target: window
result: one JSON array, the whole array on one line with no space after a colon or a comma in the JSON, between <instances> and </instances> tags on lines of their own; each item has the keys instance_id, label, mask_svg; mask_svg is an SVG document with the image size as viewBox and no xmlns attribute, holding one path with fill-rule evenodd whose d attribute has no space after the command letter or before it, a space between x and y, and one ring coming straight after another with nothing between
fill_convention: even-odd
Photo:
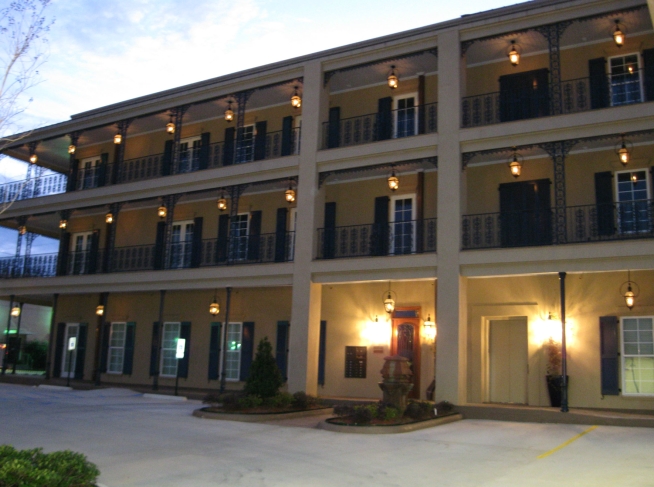
<instances>
[{"instance_id":1,"label":"window","mask_svg":"<svg viewBox=\"0 0 654 487\"><path fill-rule=\"evenodd\" d=\"M173 223L171 238L171 268L185 268L190 267L192 254L194 225L193 221L183 221Z\"/></svg>"},{"instance_id":2,"label":"window","mask_svg":"<svg viewBox=\"0 0 654 487\"><path fill-rule=\"evenodd\" d=\"M199 160L201 141L201 137L190 137L188 138L181 139L179 149L179 164L178 173L185 173L199 170Z\"/></svg>"},{"instance_id":3,"label":"window","mask_svg":"<svg viewBox=\"0 0 654 487\"><path fill-rule=\"evenodd\" d=\"M622 359L623 395L654 395L654 368L653 317L635 317L631 318L622 318Z\"/></svg>"},{"instance_id":4,"label":"window","mask_svg":"<svg viewBox=\"0 0 654 487\"><path fill-rule=\"evenodd\" d=\"M70 248L71 256L69 264L69 274L85 274L88 270L92 239L92 232L73 233L70 240Z\"/></svg>"},{"instance_id":5,"label":"window","mask_svg":"<svg viewBox=\"0 0 654 487\"><path fill-rule=\"evenodd\" d=\"M71 379L75 376L75 372L77 359L77 351L79 347L79 327L80 329L79 323L66 323L65 332L62 351L63 359L61 362L61 377L65 378L69 376L69 371ZM68 349L69 342L71 338L75 338L77 341L76 347L71 353Z\"/></svg>"},{"instance_id":6,"label":"window","mask_svg":"<svg viewBox=\"0 0 654 487\"><path fill-rule=\"evenodd\" d=\"M611 102L613 106L635 103L641 102L642 98L640 77L639 60L638 52L624 56L612 57L609 60L611 95Z\"/></svg>"},{"instance_id":7,"label":"window","mask_svg":"<svg viewBox=\"0 0 654 487\"><path fill-rule=\"evenodd\" d=\"M395 119L394 121L395 131L394 136L397 138L412 136L417 133L417 109L416 104L417 94L411 94L393 98Z\"/></svg>"},{"instance_id":8,"label":"window","mask_svg":"<svg viewBox=\"0 0 654 487\"><path fill-rule=\"evenodd\" d=\"M109 341L108 354L107 373L113 373L122 374L123 370L126 333L126 323L111 323L110 336Z\"/></svg>"},{"instance_id":9,"label":"window","mask_svg":"<svg viewBox=\"0 0 654 487\"><path fill-rule=\"evenodd\" d=\"M226 334L227 345L224 349L226 354L225 359L225 380L238 381L240 376L241 351L242 339L242 323L229 323L227 327Z\"/></svg>"},{"instance_id":10,"label":"window","mask_svg":"<svg viewBox=\"0 0 654 487\"><path fill-rule=\"evenodd\" d=\"M301 131L302 119L302 115L295 117L293 122L294 126L293 134L295 151L294 154L300 154Z\"/></svg>"},{"instance_id":11,"label":"window","mask_svg":"<svg viewBox=\"0 0 654 487\"><path fill-rule=\"evenodd\" d=\"M391 228L392 232L390 241L391 245L390 253L395 255L400 254L409 254L415 252L415 206L414 202L415 196L411 195L403 195L390 198L391 208L390 216L391 220Z\"/></svg>"},{"instance_id":12,"label":"window","mask_svg":"<svg viewBox=\"0 0 654 487\"><path fill-rule=\"evenodd\" d=\"M286 257L287 261L293 261L294 257L295 234L297 219L297 209L298 208L294 207L290 209L289 213L288 228L288 232L286 244L287 248L287 253Z\"/></svg>"},{"instance_id":13,"label":"window","mask_svg":"<svg viewBox=\"0 0 654 487\"><path fill-rule=\"evenodd\" d=\"M249 213L243 213L237 215L231 219L230 242L230 255L233 260L246 260L248 255L248 243L249 221Z\"/></svg>"},{"instance_id":14,"label":"window","mask_svg":"<svg viewBox=\"0 0 654 487\"><path fill-rule=\"evenodd\" d=\"M236 163L242 163L254 161L254 146L255 130L254 125L250 125L237 129L237 142Z\"/></svg>"},{"instance_id":15,"label":"window","mask_svg":"<svg viewBox=\"0 0 654 487\"><path fill-rule=\"evenodd\" d=\"M84 189L93 188L97 187L99 168L101 161L100 155L94 157L82 159L79 164L79 171L77 183L77 190Z\"/></svg>"},{"instance_id":16,"label":"window","mask_svg":"<svg viewBox=\"0 0 654 487\"><path fill-rule=\"evenodd\" d=\"M161 366L160 368L162 376L175 377L177 374L177 369L178 361L176 358L176 349L177 341L180 335L180 322L166 322L164 324L162 336L162 343Z\"/></svg>"},{"instance_id":17,"label":"window","mask_svg":"<svg viewBox=\"0 0 654 487\"><path fill-rule=\"evenodd\" d=\"M616 187L618 219L618 227L621 233L649 232L651 227L651 220L649 212L649 186L646 170L639 170L637 171L624 171L616 172Z\"/></svg>"}]
</instances>

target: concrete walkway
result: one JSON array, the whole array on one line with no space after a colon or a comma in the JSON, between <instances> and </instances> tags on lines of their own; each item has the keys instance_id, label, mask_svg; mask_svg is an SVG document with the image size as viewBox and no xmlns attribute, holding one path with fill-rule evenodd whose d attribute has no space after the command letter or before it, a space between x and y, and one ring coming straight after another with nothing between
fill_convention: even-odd
<instances>
[{"instance_id":1,"label":"concrete walkway","mask_svg":"<svg viewBox=\"0 0 654 487\"><path fill-rule=\"evenodd\" d=\"M69 449L85 453L101 470L100 482L109 487L149 486L168 487L232 485L237 486L392 486L491 487L571 485L577 486L652 486L654 482L654 429L626 427L523 423L481 420L465 420L431 429L396 435L355 435L334 433L313 428L319 417L308 418L306 423L293 420L265 424L243 423L199 419L191 416L192 410L201 406L198 401L180 401L158 396L147 396L125 389L105 389L82 391L0 384L0 407L3 413L0 428L0 443L8 443L20 448L43 447L46 451Z\"/></svg>"}]
</instances>

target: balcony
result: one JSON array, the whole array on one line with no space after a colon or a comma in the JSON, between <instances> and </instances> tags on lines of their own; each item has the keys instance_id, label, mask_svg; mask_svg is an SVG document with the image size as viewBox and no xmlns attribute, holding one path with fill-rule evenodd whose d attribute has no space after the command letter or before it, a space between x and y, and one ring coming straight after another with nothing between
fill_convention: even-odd
<instances>
[{"instance_id":1,"label":"balcony","mask_svg":"<svg viewBox=\"0 0 654 487\"><path fill-rule=\"evenodd\" d=\"M398 138L406 137L437 132L437 103L430 103L422 106L378 112L344 119L333 119L323 124L322 139L322 149L345 147Z\"/></svg>"},{"instance_id":2,"label":"balcony","mask_svg":"<svg viewBox=\"0 0 654 487\"><path fill-rule=\"evenodd\" d=\"M511 212L464 215L462 219L462 250L537 246L559 244L630 240L654 237L654 200L638 200L605 205L591 205L571 206L565 208L565 235L556 236L556 210Z\"/></svg>"},{"instance_id":3,"label":"balcony","mask_svg":"<svg viewBox=\"0 0 654 487\"><path fill-rule=\"evenodd\" d=\"M355 225L318 229L318 247L316 255L316 260L377 256L415 254L429 252L436 252L436 218L398 222L383 224L373 224Z\"/></svg>"},{"instance_id":4,"label":"balcony","mask_svg":"<svg viewBox=\"0 0 654 487\"><path fill-rule=\"evenodd\" d=\"M67 184L67 176L62 174L49 174L51 175L42 176L20 181L11 182L0 185L0 204L10 203L14 201L28 199L55 194L65 193Z\"/></svg>"}]
</instances>

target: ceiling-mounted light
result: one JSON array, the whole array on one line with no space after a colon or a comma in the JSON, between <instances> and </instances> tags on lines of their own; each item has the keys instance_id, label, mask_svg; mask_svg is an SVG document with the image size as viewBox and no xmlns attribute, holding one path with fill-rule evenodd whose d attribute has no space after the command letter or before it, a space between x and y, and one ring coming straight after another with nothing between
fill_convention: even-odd
<instances>
[{"instance_id":1,"label":"ceiling-mounted light","mask_svg":"<svg viewBox=\"0 0 654 487\"><path fill-rule=\"evenodd\" d=\"M104 306L102 305L98 305L95 312L97 316L103 316L104 314Z\"/></svg>"},{"instance_id":2,"label":"ceiling-mounted light","mask_svg":"<svg viewBox=\"0 0 654 487\"><path fill-rule=\"evenodd\" d=\"M22 225L18 227L18 231L20 235L25 235L27 231L27 230L25 225Z\"/></svg>"},{"instance_id":3,"label":"ceiling-mounted light","mask_svg":"<svg viewBox=\"0 0 654 487\"><path fill-rule=\"evenodd\" d=\"M227 201L226 199L223 191L222 190L220 196L218 199L216 203L219 211L223 212L227 210Z\"/></svg>"},{"instance_id":4,"label":"ceiling-mounted light","mask_svg":"<svg viewBox=\"0 0 654 487\"><path fill-rule=\"evenodd\" d=\"M399 178L396 176L395 171L393 166L391 173L391 175L387 178L387 182L388 186L391 191L396 191L399 187Z\"/></svg>"},{"instance_id":5,"label":"ceiling-mounted light","mask_svg":"<svg viewBox=\"0 0 654 487\"><path fill-rule=\"evenodd\" d=\"M114 217L112 213L110 212L108 212L105 216L105 222L108 224L112 224L114 221Z\"/></svg>"},{"instance_id":6,"label":"ceiling-mounted light","mask_svg":"<svg viewBox=\"0 0 654 487\"><path fill-rule=\"evenodd\" d=\"M61 219L59 223L59 228L63 230L65 230L67 227L67 220L65 219Z\"/></svg>"},{"instance_id":7,"label":"ceiling-mounted light","mask_svg":"<svg viewBox=\"0 0 654 487\"><path fill-rule=\"evenodd\" d=\"M391 292L390 284L390 280L389 283L389 287L388 291L383 294L383 302L385 311L389 314L392 314L395 308L395 301L391 295L395 294L392 290Z\"/></svg>"},{"instance_id":8,"label":"ceiling-mounted light","mask_svg":"<svg viewBox=\"0 0 654 487\"><path fill-rule=\"evenodd\" d=\"M301 107L301 103L302 101L300 95L299 96L298 86L294 86L294 92L290 100L291 102L292 107L296 109Z\"/></svg>"},{"instance_id":9,"label":"ceiling-mounted light","mask_svg":"<svg viewBox=\"0 0 654 487\"><path fill-rule=\"evenodd\" d=\"M395 69L395 65L391 65L391 70L387 78L387 83L390 89L397 89L399 85L399 81L396 70Z\"/></svg>"},{"instance_id":10,"label":"ceiling-mounted light","mask_svg":"<svg viewBox=\"0 0 654 487\"><path fill-rule=\"evenodd\" d=\"M29 160L31 164L35 164L38 160L38 156L34 153L32 153L29 158Z\"/></svg>"},{"instance_id":11,"label":"ceiling-mounted light","mask_svg":"<svg viewBox=\"0 0 654 487\"><path fill-rule=\"evenodd\" d=\"M213 316L215 316L219 314L220 310L220 306L217 299L216 293L215 292L213 300L210 305L209 308L209 313Z\"/></svg>"},{"instance_id":12,"label":"ceiling-mounted light","mask_svg":"<svg viewBox=\"0 0 654 487\"><path fill-rule=\"evenodd\" d=\"M616 46L620 48L624 45L625 39L626 37L624 33L621 29L621 25L619 21L619 19L615 19L615 30L613 33L613 38L616 45Z\"/></svg>"},{"instance_id":13,"label":"ceiling-mounted light","mask_svg":"<svg viewBox=\"0 0 654 487\"><path fill-rule=\"evenodd\" d=\"M224 115L225 121L229 123L229 122L233 121L234 117L234 113L232 109L231 110L232 100L228 101L228 108L225 110Z\"/></svg>"},{"instance_id":14,"label":"ceiling-mounted light","mask_svg":"<svg viewBox=\"0 0 654 487\"><path fill-rule=\"evenodd\" d=\"M16 317L20 316L21 310L22 309L18 306L16 306L11 308L11 315L12 317Z\"/></svg>"},{"instance_id":15,"label":"ceiling-mounted light","mask_svg":"<svg viewBox=\"0 0 654 487\"><path fill-rule=\"evenodd\" d=\"M516 148L514 146L513 151L513 156L509 164L510 173L514 178L518 178L521 174L522 165L521 162L522 158L517 152Z\"/></svg>"},{"instance_id":16,"label":"ceiling-mounted light","mask_svg":"<svg viewBox=\"0 0 654 487\"><path fill-rule=\"evenodd\" d=\"M630 279L630 271L628 271L628 281L624 282L621 286L620 291L625 301L626 306L631 310L635 304L635 298L638 297L640 290L638 284Z\"/></svg>"},{"instance_id":17,"label":"ceiling-mounted light","mask_svg":"<svg viewBox=\"0 0 654 487\"><path fill-rule=\"evenodd\" d=\"M77 147L73 144L70 144L68 148L68 153L71 155L75 154L76 148Z\"/></svg>"},{"instance_id":18,"label":"ceiling-mounted light","mask_svg":"<svg viewBox=\"0 0 654 487\"><path fill-rule=\"evenodd\" d=\"M630 141L625 140L624 134L621 134L621 144L616 146L615 151L618 156L620 161L623 166L626 166L630 162L631 156L631 149L632 145Z\"/></svg>"},{"instance_id":19,"label":"ceiling-mounted light","mask_svg":"<svg viewBox=\"0 0 654 487\"><path fill-rule=\"evenodd\" d=\"M166 218L167 214L167 208L163 205L162 205L158 207L157 212L158 217L162 219Z\"/></svg>"},{"instance_id":20,"label":"ceiling-mounted light","mask_svg":"<svg viewBox=\"0 0 654 487\"><path fill-rule=\"evenodd\" d=\"M119 132L115 134L113 139L114 143L114 144L119 145L122 143L122 134Z\"/></svg>"},{"instance_id":21,"label":"ceiling-mounted light","mask_svg":"<svg viewBox=\"0 0 654 487\"><path fill-rule=\"evenodd\" d=\"M511 48L507 54L511 64L514 66L518 65L520 61L520 46L515 42L517 41L513 40L511 42Z\"/></svg>"},{"instance_id":22,"label":"ceiling-mounted light","mask_svg":"<svg viewBox=\"0 0 654 487\"><path fill-rule=\"evenodd\" d=\"M430 319L430 314L428 314L428 318L424 321L423 326L425 336L430 340L435 340L437 332L436 327L436 323Z\"/></svg>"},{"instance_id":23,"label":"ceiling-mounted light","mask_svg":"<svg viewBox=\"0 0 654 487\"><path fill-rule=\"evenodd\" d=\"M175 124L173 121L173 116L171 113L169 122L166 125L166 132L169 134L174 134L175 132Z\"/></svg>"},{"instance_id":24,"label":"ceiling-mounted light","mask_svg":"<svg viewBox=\"0 0 654 487\"><path fill-rule=\"evenodd\" d=\"M289 186L287 190L285 192L285 199L289 204L294 202L296 198L296 193L292 186L292 181L293 180L289 181Z\"/></svg>"}]
</instances>

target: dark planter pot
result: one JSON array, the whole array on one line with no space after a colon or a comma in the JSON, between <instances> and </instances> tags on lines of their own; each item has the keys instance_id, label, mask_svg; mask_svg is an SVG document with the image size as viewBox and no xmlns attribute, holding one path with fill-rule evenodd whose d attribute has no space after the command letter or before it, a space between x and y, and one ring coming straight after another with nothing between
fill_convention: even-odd
<instances>
[{"instance_id":1,"label":"dark planter pot","mask_svg":"<svg viewBox=\"0 0 654 487\"><path fill-rule=\"evenodd\" d=\"M562 376L552 376L548 375L546 377L551 407L561 407L562 382ZM568 385L569 387L569 376L566 376Z\"/></svg>"}]
</instances>

